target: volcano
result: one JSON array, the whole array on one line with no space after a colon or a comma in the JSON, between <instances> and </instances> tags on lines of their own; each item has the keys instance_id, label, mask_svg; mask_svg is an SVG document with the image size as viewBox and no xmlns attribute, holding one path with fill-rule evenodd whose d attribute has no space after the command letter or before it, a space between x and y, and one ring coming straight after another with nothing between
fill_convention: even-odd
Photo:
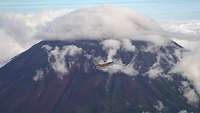
<instances>
[{"instance_id":1,"label":"volcano","mask_svg":"<svg viewBox=\"0 0 200 113\"><path fill-rule=\"evenodd\" d=\"M175 64L179 61L180 57L177 53L180 53L185 50L175 42L171 41L161 46L147 41L141 41L135 40L130 42L135 49L127 50L121 46L117 49L113 48L106 50L101 40L71 40L66 41L62 40L53 40L49 41L42 41L32 47L26 51L15 57L8 63L0 69L0 113L178 113L185 110L189 112L199 113L200 109L199 104L196 104L189 102L185 95L185 87L183 83L190 82L177 73L172 73L171 71ZM109 59L108 57L112 52L112 64L100 68L96 65ZM190 84L188 87L193 87Z\"/></svg>"}]
</instances>

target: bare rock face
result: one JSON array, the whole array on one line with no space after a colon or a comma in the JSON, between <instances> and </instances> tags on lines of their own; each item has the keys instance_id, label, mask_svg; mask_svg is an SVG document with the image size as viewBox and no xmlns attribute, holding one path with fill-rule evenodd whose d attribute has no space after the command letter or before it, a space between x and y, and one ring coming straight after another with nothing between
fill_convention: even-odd
<instances>
[{"instance_id":1,"label":"bare rock face","mask_svg":"<svg viewBox=\"0 0 200 113\"><path fill-rule=\"evenodd\" d=\"M177 73L172 73L173 66L179 61L179 57L177 53L181 53L184 49L174 42L169 42L162 46L159 46L149 42L143 41L131 41L132 49L128 48L128 49L122 45L112 47L106 46L99 40L80 40L78 41L43 41L35 45L28 50L12 59L9 63L0 69L0 113L147 113L178 113L183 110L190 112L198 113L200 111L200 107L198 102L193 103L189 102L187 97L184 94L184 86L183 82L188 83L190 82ZM102 68L97 66L97 64L106 62L110 57L113 63ZM194 86L186 86L192 88Z\"/></svg>"}]
</instances>

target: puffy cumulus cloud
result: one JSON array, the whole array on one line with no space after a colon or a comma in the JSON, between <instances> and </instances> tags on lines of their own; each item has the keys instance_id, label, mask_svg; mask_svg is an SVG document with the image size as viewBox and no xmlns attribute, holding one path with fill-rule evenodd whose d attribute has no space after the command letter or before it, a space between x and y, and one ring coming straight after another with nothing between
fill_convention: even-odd
<instances>
[{"instance_id":1,"label":"puffy cumulus cloud","mask_svg":"<svg viewBox=\"0 0 200 113\"><path fill-rule=\"evenodd\" d=\"M37 70L36 73L36 74L37 75L33 76L33 80L36 82L44 78L44 71L40 69L41 70Z\"/></svg>"},{"instance_id":2,"label":"puffy cumulus cloud","mask_svg":"<svg viewBox=\"0 0 200 113\"><path fill-rule=\"evenodd\" d=\"M21 18L16 15L12 14L6 14L4 13L0 15L0 29L3 31L9 36L15 40L19 43L25 43L23 42L27 41L26 36L32 33L31 30L31 28L27 26L25 22L24 23L24 19Z\"/></svg>"},{"instance_id":3,"label":"puffy cumulus cloud","mask_svg":"<svg viewBox=\"0 0 200 113\"><path fill-rule=\"evenodd\" d=\"M114 56L117 52L118 48L119 50L121 45L120 41L112 39L107 39L109 40L105 40L102 42L103 48L103 49L107 51L108 56L107 57L107 62L113 61L112 60Z\"/></svg>"},{"instance_id":4,"label":"puffy cumulus cloud","mask_svg":"<svg viewBox=\"0 0 200 113\"><path fill-rule=\"evenodd\" d=\"M45 45L41 48L45 48L48 52L49 60L49 64L50 62L51 66L54 70L55 71L58 73L59 73L58 76L60 79L63 79L64 75L68 73L69 71L67 65L66 67L65 57L68 56L74 56L78 54L81 54L82 53L82 49L74 45L69 45L61 47L63 48L55 47L53 50L52 47L48 45Z\"/></svg>"},{"instance_id":5,"label":"puffy cumulus cloud","mask_svg":"<svg viewBox=\"0 0 200 113\"><path fill-rule=\"evenodd\" d=\"M45 27L38 36L39 40L42 36L42 38L47 39L64 39L62 40L69 39L84 39L82 38L91 39L99 39L112 38L119 39L126 38L140 40L146 40L155 42L160 44L164 42L168 39L166 37L164 38L161 32L163 32L159 25L150 19L139 14L131 10L125 8L109 6L98 6L100 7L95 7L85 8L73 11L61 17L57 18L53 21L49 23Z\"/></svg>"},{"instance_id":6,"label":"puffy cumulus cloud","mask_svg":"<svg viewBox=\"0 0 200 113\"><path fill-rule=\"evenodd\" d=\"M173 71L176 72L182 73L183 76L192 82L199 94L200 94L200 69L199 71L200 67L200 60L199 62L200 55L200 51L198 50L193 50L195 51L191 51L184 54L182 59L180 59L181 61L176 65L175 66Z\"/></svg>"},{"instance_id":7,"label":"puffy cumulus cloud","mask_svg":"<svg viewBox=\"0 0 200 113\"><path fill-rule=\"evenodd\" d=\"M130 51L131 52L135 51L135 47L132 43L132 40L125 38L121 38L123 39L118 40L120 39L107 39L102 41L101 44L102 44L104 51L105 49L108 55L107 58L107 62L113 61L112 60L114 56L117 52L117 50L121 48L122 49L126 51Z\"/></svg>"},{"instance_id":8,"label":"puffy cumulus cloud","mask_svg":"<svg viewBox=\"0 0 200 113\"><path fill-rule=\"evenodd\" d=\"M152 78L153 79L154 79L162 75L163 71L163 70L158 63L156 63L151 67L150 68L146 74L148 74L148 77Z\"/></svg>"},{"instance_id":9,"label":"puffy cumulus cloud","mask_svg":"<svg viewBox=\"0 0 200 113\"><path fill-rule=\"evenodd\" d=\"M0 13L0 29L6 33L7 33L7 35L14 39L18 43L19 43L24 46L32 44L33 40L35 40L34 37L35 33L36 35L38 30L39 31L42 26L45 26L46 23L51 21L56 17L60 15L61 14L54 13L55 15L53 16L53 12L49 11L50 12L44 12L33 14L24 14L8 12L9 13Z\"/></svg>"},{"instance_id":10,"label":"puffy cumulus cloud","mask_svg":"<svg viewBox=\"0 0 200 113\"><path fill-rule=\"evenodd\" d=\"M35 36L46 24L47 23L53 21L55 18L64 14L68 12L65 10L60 10L58 11L47 11L36 13L30 13L24 14L26 13L7 12L0 12L0 52L4 54L1 54L0 57L0 63L2 62L6 62L11 58L30 47L31 46L39 41L40 41L40 39L36 39ZM6 53L5 51L6 49Z\"/></svg>"},{"instance_id":11,"label":"puffy cumulus cloud","mask_svg":"<svg viewBox=\"0 0 200 113\"><path fill-rule=\"evenodd\" d=\"M188 100L188 103L194 105L198 104L199 102L199 98L193 89L186 89L184 92L184 98L185 96Z\"/></svg>"},{"instance_id":12,"label":"puffy cumulus cloud","mask_svg":"<svg viewBox=\"0 0 200 113\"><path fill-rule=\"evenodd\" d=\"M15 39L13 39L9 36L4 31L0 30L0 40L1 38L0 45L0 54L1 52L0 57L0 65L4 66L3 65L10 60L7 59L10 59L20 52L22 52L23 51L23 47L18 43L17 43Z\"/></svg>"},{"instance_id":13,"label":"puffy cumulus cloud","mask_svg":"<svg viewBox=\"0 0 200 113\"><path fill-rule=\"evenodd\" d=\"M182 81L181 83L183 87L181 87L183 92L183 95L186 99L187 97L187 102L192 105L197 105L199 103L199 99L200 99L195 90L195 89L192 88L190 83L187 81Z\"/></svg>"},{"instance_id":14,"label":"puffy cumulus cloud","mask_svg":"<svg viewBox=\"0 0 200 113\"><path fill-rule=\"evenodd\" d=\"M161 112L164 108L165 107L163 103L161 102L163 101L158 100L156 105L154 105L154 107L157 111Z\"/></svg>"},{"instance_id":15,"label":"puffy cumulus cloud","mask_svg":"<svg viewBox=\"0 0 200 113\"><path fill-rule=\"evenodd\" d=\"M107 59L106 63L109 62L114 62L114 63L110 65L103 68L98 68L101 70L105 72L107 72L112 75L112 74L119 73L123 73L130 76L134 76L138 74L138 73L134 68L134 60L135 58L131 59L133 60L128 63L130 64L125 64L120 60L122 59L118 59L114 58L114 57L119 49L124 49L126 51L135 51L135 47L132 43L131 40L127 39L117 40L119 39L106 39L101 42L102 48L104 50L107 52ZM102 59L101 57L97 57L96 59L95 57L96 62L100 63L98 64L103 64L105 63Z\"/></svg>"},{"instance_id":16,"label":"puffy cumulus cloud","mask_svg":"<svg viewBox=\"0 0 200 113\"><path fill-rule=\"evenodd\" d=\"M125 38L123 39L122 40L122 45L124 49L124 50L133 52L134 50L135 52L136 47L132 44L132 40Z\"/></svg>"}]
</instances>

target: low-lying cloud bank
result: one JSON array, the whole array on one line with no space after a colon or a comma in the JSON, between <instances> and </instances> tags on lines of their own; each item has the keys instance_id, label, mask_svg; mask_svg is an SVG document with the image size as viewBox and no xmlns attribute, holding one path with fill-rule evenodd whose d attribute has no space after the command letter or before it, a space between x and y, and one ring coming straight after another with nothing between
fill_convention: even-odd
<instances>
[{"instance_id":1,"label":"low-lying cloud bank","mask_svg":"<svg viewBox=\"0 0 200 113\"><path fill-rule=\"evenodd\" d=\"M163 28L164 29L171 32L178 33L186 34L191 35L200 35L200 21L199 21L195 20L197 21L182 22L165 22L161 23L161 25Z\"/></svg>"}]
</instances>

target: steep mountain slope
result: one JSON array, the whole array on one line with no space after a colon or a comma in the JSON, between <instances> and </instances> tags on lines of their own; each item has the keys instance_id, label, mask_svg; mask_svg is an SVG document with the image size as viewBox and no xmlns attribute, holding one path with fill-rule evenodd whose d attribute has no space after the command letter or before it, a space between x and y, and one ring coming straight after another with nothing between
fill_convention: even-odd
<instances>
[{"instance_id":1,"label":"steep mountain slope","mask_svg":"<svg viewBox=\"0 0 200 113\"><path fill-rule=\"evenodd\" d=\"M189 101L185 93L185 87L193 88L193 85L184 85L183 82L189 84L189 82L178 74L170 72L174 65L178 62L181 55L182 47L172 41L162 46L157 45L153 43L145 41L131 41L131 46L126 47L127 43L122 45L120 41L112 40L107 40L107 42L98 40L57 41L43 41L35 45L23 53L17 56L5 66L0 69L0 113L141 113L145 112L156 113L177 113L184 109L190 112L198 113L200 111L200 107L198 102ZM114 63L104 68L100 68L96 66L98 63L102 63L107 61L111 59ZM116 46L110 46L108 42L113 42L111 43ZM198 98L199 98L199 94L195 93Z\"/></svg>"}]
</instances>

